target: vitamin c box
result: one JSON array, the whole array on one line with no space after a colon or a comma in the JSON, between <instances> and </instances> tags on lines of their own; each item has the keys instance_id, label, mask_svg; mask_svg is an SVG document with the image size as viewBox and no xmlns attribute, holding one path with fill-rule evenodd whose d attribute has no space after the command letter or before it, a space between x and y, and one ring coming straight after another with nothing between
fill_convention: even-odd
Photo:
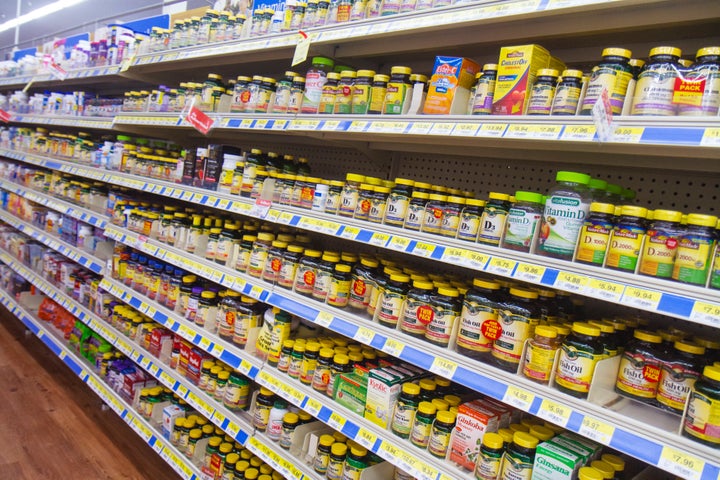
<instances>
[{"instance_id":1,"label":"vitamin c box","mask_svg":"<svg viewBox=\"0 0 720 480\"><path fill-rule=\"evenodd\" d=\"M459 405L456 423L450 440L449 455L450 460L471 471L474 469L482 438L485 432L497 432L499 420L497 412L486 407L482 400L475 400L470 402Z\"/></svg>"},{"instance_id":2,"label":"vitamin c box","mask_svg":"<svg viewBox=\"0 0 720 480\"><path fill-rule=\"evenodd\" d=\"M525 111L531 88L535 81L536 73L539 69L547 68L551 61L550 53L541 46L532 44L519 46L502 47L498 63L497 77L494 94L493 109L493 115L522 115Z\"/></svg>"},{"instance_id":3,"label":"vitamin c box","mask_svg":"<svg viewBox=\"0 0 720 480\"><path fill-rule=\"evenodd\" d=\"M476 75L480 71L480 66L471 60L460 57L453 57L437 56L435 62L433 73L430 80L428 93L424 104L423 113L428 114L462 114L466 112L470 91Z\"/></svg>"}]
</instances>

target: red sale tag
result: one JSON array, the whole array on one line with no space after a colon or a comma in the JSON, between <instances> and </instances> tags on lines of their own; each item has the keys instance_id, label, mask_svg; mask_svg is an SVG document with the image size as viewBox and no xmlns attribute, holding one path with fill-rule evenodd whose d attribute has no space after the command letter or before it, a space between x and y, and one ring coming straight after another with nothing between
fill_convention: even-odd
<instances>
[{"instance_id":1,"label":"red sale tag","mask_svg":"<svg viewBox=\"0 0 720 480\"><path fill-rule=\"evenodd\" d=\"M54 62L53 62L49 65L50 73L57 78L62 81L66 79L68 75L67 71L62 68L61 66Z\"/></svg>"},{"instance_id":2,"label":"red sale tag","mask_svg":"<svg viewBox=\"0 0 720 480\"><path fill-rule=\"evenodd\" d=\"M12 114L11 113L4 110L0 109L0 121L6 123L7 123L11 120L12 116Z\"/></svg>"},{"instance_id":3,"label":"red sale tag","mask_svg":"<svg viewBox=\"0 0 720 480\"><path fill-rule=\"evenodd\" d=\"M214 119L213 119L197 108L193 106L188 111L185 117L185 120L192 125L192 126L206 136L214 124Z\"/></svg>"},{"instance_id":4,"label":"red sale tag","mask_svg":"<svg viewBox=\"0 0 720 480\"><path fill-rule=\"evenodd\" d=\"M701 106L706 83L706 79L698 80L688 80L680 78L676 78L674 83L673 98L672 103L696 106Z\"/></svg>"}]
</instances>

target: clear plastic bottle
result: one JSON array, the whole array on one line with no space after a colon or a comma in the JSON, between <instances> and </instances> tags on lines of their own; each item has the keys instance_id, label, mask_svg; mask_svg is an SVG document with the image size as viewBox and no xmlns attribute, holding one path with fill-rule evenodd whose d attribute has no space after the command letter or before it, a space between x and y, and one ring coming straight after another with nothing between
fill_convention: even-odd
<instances>
[{"instance_id":1,"label":"clear plastic bottle","mask_svg":"<svg viewBox=\"0 0 720 480\"><path fill-rule=\"evenodd\" d=\"M656 116L676 116L677 105L674 103L675 81L682 67L678 62L681 55L681 49L674 47L655 47L650 51L648 63L644 66L639 76L635 90L631 112L632 115Z\"/></svg>"},{"instance_id":2,"label":"clear plastic bottle","mask_svg":"<svg viewBox=\"0 0 720 480\"><path fill-rule=\"evenodd\" d=\"M318 114L318 107L320 103L323 87L327 81L327 74L332 71L334 65L334 61L327 57L318 57L312 58L312 65L305 77L305 90L302 105L300 109L301 113Z\"/></svg>"}]
</instances>

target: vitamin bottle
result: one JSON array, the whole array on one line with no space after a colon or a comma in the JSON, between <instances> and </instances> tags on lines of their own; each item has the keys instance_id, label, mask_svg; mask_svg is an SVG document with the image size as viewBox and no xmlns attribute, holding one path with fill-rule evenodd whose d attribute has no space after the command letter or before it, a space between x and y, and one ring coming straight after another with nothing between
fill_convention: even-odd
<instances>
[{"instance_id":1,"label":"vitamin bottle","mask_svg":"<svg viewBox=\"0 0 720 480\"><path fill-rule=\"evenodd\" d=\"M419 191L412 191L411 199L408 205L407 212L403 226L406 229L415 231L419 231L422 227L426 212L425 207L428 201L430 195L427 193Z\"/></svg>"},{"instance_id":2,"label":"vitamin bottle","mask_svg":"<svg viewBox=\"0 0 720 480\"><path fill-rule=\"evenodd\" d=\"M413 283L413 288L408 291L407 298L404 305L400 323L400 327L401 331L408 335L418 338L424 338L427 326L432 321L434 314L432 306L432 295L434 287L432 282L424 280L415 280Z\"/></svg>"},{"instance_id":3,"label":"vitamin bottle","mask_svg":"<svg viewBox=\"0 0 720 480\"><path fill-rule=\"evenodd\" d=\"M535 327L539 322L539 309L536 301L538 297L537 292L518 288L510 288L509 298L500 305L498 312L498 322L502 329L493 343L492 352L493 362L497 367L509 372L516 373L518 369L524 344L527 339L533 336Z\"/></svg>"},{"instance_id":4,"label":"vitamin bottle","mask_svg":"<svg viewBox=\"0 0 720 480\"><path fill-rule=\"evenodd\" d=\"M269 438L274 441L278 441L282 433L282 425L284 416L288 413L287 403L281 399L275 399L275 400L268 416L268 423L266 433Z\"/></svg>"},{"instance_id":5,"label":"vitamin bottle","mask_svg":"<svg viewBox=\"0 0 720 480\"><path fill-rule=\"evenodd\" d=\"M345 217L353 217L356 211L360 195L360 187L365 181L365 177L366 176L352 173L348 173L346 176L346 180L341 195L340 204L338 210L338 214Z\"/></svg>"},{"instance_id":6,"label":"vitamin bottle","mask_svg":"<svg viewBox=\"0 0 720 480\"><path fill-rule=\"evenodd\" d=\"M593 71L588 82L587 91L582 103L580 115L591 115L593 107L601 97L603 89L607 89L613 115L619 115L622 111L629 81L633 78L632 67L628 64L632 54L630 50L619 48L605 48L602 53L602 60Z\"/></svg>"},{"instance_id":7,"label":"vitamin bottle","mask_svg":"<svg viewBox=\"0 0 720 480\"><path fill-rule=\"evenodd\" d=\"M380 307L377 313L379 323L384 326L390 328L396 328L398 322L406 299L409 288L410 276L398 273L390 275L389 279L379 300Z\"/></svg>"},{"instance_id":8,"label":"vitamin bottle","mask_svg":"<svg viewBox=\"0 0 720 480\"><path fill-rule=\"evenodd\" d=\"M333 365L330 371L326 393L331 398L335 398L335 381L338 376L344 373L348 373L352 368L348 355L342 354L336 354L333 359Z\"/></svg>"},{"instance_id":9,"label":"vitamin bottle","mask_svg":"<svg viewBox=\"0 0 720 480\"><path fill-rule=\"evenodd\" d=\"M618 336L615 331L615 327L611 322L603 320L589 320L587 323L600 329L601 333L600 337L600 341L603 346L604 354L603 352L604 358L614 357L619 354L618 340Z\"/></svg>"},{"instance_id":10,"label":"vitamin bottle","mask_svg":"<svg viewBox=\"0 0 720 480\"><path fill-rule=\"evenodd\" d=\"M679 414L683 413L687 397L691 392L696 381L700 376L705 362L704 358L705 348L692 342L686 341L675 341L674 346L674 351L663 359L656 399L660 407Z\"/></svg>"},{"instance_id":11,"label":"vitamin bottle","mask_svg":"<svg viewBox=\"0 0 720 480\"><path fill-rule=\"evenodd\" d=\"M545 204L536 253L541 255L568 260L572 260L581 229L588 214L591 200L587 185L590 180L590 176L585 174L565 171L559 171L556 176L557 186L549 192Z\"/></svg>"},{"instance_id":12,"label":"vitamin bottle","mask_svg":"<svg viewBox=\"0 0 720 480\"><path fill-rule=\"evenodd\" d=\"M634 330L634 338L627 346L621 358L615 390L622 395L647 403L654 404L659 382L662 363L661 347L662 339L660 335L644 330Z\"/></svg>"},{"instance_id":13,"label":"vitamin bottle","mask_svg":"<svg viewBox=\"0 0 720 480\"><path fill-rule=\"evenodd\" d=\"M690 394L690 399L683 427L683 435L708 446L715 448L720 448L720 366L714 365L704 367L702 376L696 381Z\"/></svg>"},{"instance_id":14,"label":"vitamin bottle","mask_svg":"<svg viewBox=\"0 0 720 480\"><path fill-rule=\"evenodd\" d=\"M287 113L290 101L292 84L295 77L299 77L297 73L290 71L286 71L284 76L281 80L277 82L275 97L271 109L271 113Z\"/></svg>"},{"instance_id":15,"label":"vitamin bottle","mask_svg":"<svg viewBox=\"0 0 720 480\"><path fill-rule=\"evenodd\" d=\"M619 270L634 272L636 268L640 252L646 229L647 208L626 205L621 208L621 215L614 227L607 253L606 267Z\"/></svg>"},{"instance_id":16,"label":"vitamin bottle","mask_svg":"<svg viewBox=\"0 0 720 480\"><path fill-rule=\"evenodd\" d=\"M263 387L262 386L256 399L256 403L253 418L253 427L262 432L266 431L268 424L270 412L274 404L274 394L269 390Z\"/></svg>"},{"instance_id":17,"label":"vitamin bottle","mask_svg":"<svg viewBox=\"0 0 720 480\"><path fill-rule=\"evenodd\" d=\"M355 71L351 70L345 70L340 73L340 78L337 85L335 98L334 109L331 113L340 114L348 114L352 113L353 88L356 81L357 75Z\"/></svg>"},{"instance_id":18,"label":"vitamin bottle","mask_svg":"<svg viewBox=\"0 0 720 480\"><path fill-rule=\"evenodd\" d=\"M343 443L336 442L332 445L329 458L326 474L326 480L342 480L342 476L343 468L347 454L348 446Z\"/></svg>"},{"instance_id":19,"label":"vitamin bottle","mask_svg":"<svg viewBox=\"0 0 720 480\"><path fill-rule=\"evenodd\" d=\"M356 444L350 445L350 451L345 460L343 468L342 480L359 480L363 470L368 467L368 450Z\"/></svg>"},{"instance_id":20,"label":"vitamin bottle","mask_svg":"<svg viewBox=\"0 0 720 480\"><path fill-rule=\"evenodd\" d=\"M373 187L374 192L371 197L371 201L370 210L368 214L368 221L378 224L382 224L386 211L388 198L392 188L377 185Z\"/></svg>"},{"instance_id":21,"label":"vitamin bottle","mask_svg":"<svg viewBox=\"0 0 720 480\"><path fill-rule=\"evenodd\" d=\"M650 50L648 62L643 68L638 78L631 111L631 115L670 116L676 115L676 105L672 102L675 88L675 80L678 76L681 66L678 62L681 52L680 48L670 47L656 47Z\"/></svg>"},{"instance_id":22,"label":"vitamin bottle","mask_svg":"<svg viewBox=\"0 0 720 480\"><path fill-rule=\"evenodd\" d=\"M352 87L351 104L351 114L367 114L369 108L372 84L375 71L371 70L357 70L357 77Z\"/></svg>"},{"instance_id":23,"label":"vitamin bottle","mask_svg":"<svg viewBox=\"0 0 720 480\"><path fill-rule=\"evenodd\" d=\"M444 237L455 238L460 224L462 211L466 202L465 198L453 195L449 195L444 205L442 216L442 220L439 233Z\"/></svg>"},{"instance_id":24,"label":"vitamin bottle","mask_svg":"<svg viewBox=\"0 0 720 480\"><path fill-rule=\"evenodd\" d=\"M678 114L684 116L717 116L720 105L720 47L714 46L698 49L696 56L696 61L689 70L685 74L685 79L690 82L705 80L705 85L702 94L700 102L689 101L685 103L680 104Z\"/></svg>"},{"instance_id":25,"label":"vitamin bottle","mask_svg":"<svg viewBox=\"0 0 720 480\"><path fill-rule=\"evenodd\" d=\"M492 191L489 195L489 200L484 207L479 226L478 243L495 246L499 245L503 234L508 213L510 208L509 195Z\"/></svg>"},{"instance_id":26,"label":"vitamin bottle","mask_svg":"<svg viewBox=\"0 0 720 480\"><path fill-rule=\"evenodd\" d=\"M328 72L326 82L322 88L317 114L331 114L334 112L338 89L338 83L340 79L340 74L333 72Z\"/></svg>"},{"instance_id":27,"label":"vitamin bottle","mask_svg":"<svg viewBox=\"0 0 720 480\"><path fill-rule=\"evenodd\" d=\"M687 216L687 227L684 233L679 236L677 251L672 274L672 279L685 283L700 285L704 285L708 275L712 253L715 243L714 229L718 221L717 216L697 214L692 213Z\"/></svg>"},{"instance_id":28,"label":"vitamin bottle","mask_svg":"<svg viewBox=\"0 0 720 480\"><path fill-rule=\"evenodd\" d=\"M429 195L428 201L425 206L421 231L434 234L440 234L443 221L443 216L448 197L446 195L433 193Z\"/></svg>"},{"instance_id":29,"label":"vitamin bottle","mask_svg":"<svg viewBox=\"0 0 720 480\"><path fill-rule=\"evenodd\" d=\"M433 422L435 421L437 408L434 404L428 401L421 401L418 405L417 411L414 418L410 435L410 440L415 446L423 449L427 448L431 434Z\"/></svg>"},{"instance_id":30,"label":"vitamin bottle","mask_svg":"<svg viewBox=\"0 0 720 480\"><path fill-rule=\"evenodd\" d=\"M315 268L316 275L312 292L312 298L321 302L325 302L328 296L336 264L340 262L340 257L333 253L329 252L325 252L317 263L316 270Z\"/></svg>"},{"instance_id":31,"label":"vitamin bottle","mask_svg":"<svg viewBox=\"0 0 720 480\"><path fill-rule=\"evenodd\" d=\"M549 382L557 350L560 348L557 331L553 326L540 325L536 327L534 338L528 342L523 369L523 374L532 380L546 384Z\"/></svg>"},{"instance_id":32,"label":"vitamin bottle","mask_svg":"<svg viewBox=\"0 0 720 480\"><path fill-rule=\"evenodd\" d=\"M304 94L306 86L306 78L301 76L295 76L293 80L290 91L290 97L288 102L287 113L290 114L298 114L303 104Z\"/></svg>"},{"instance_id":33,"label":"vitamin bottle","mask_svg":"<svg viewBox=\"0 0 720 480\"><path fill-rule=\"evenodd\" d=\"M449 448L450 437L455 426L456 417L456 413L451 411L439 411L437 415L432 427L427 449L430 454L437 458L445 459Z\"/></svg>"},{"instance_id":34,"label":"vitamin bottle","mask_svg":"<svg viewBox=\"0 0 720 480\"><path fill-rule=\"evenodd\" d=\"M529 252L536 239L536 235L543 211L543 197L540 193L521 191L515 193L515 201L509 210L505 225L505 230L502 240L502 247L518 251Z\"/></svg>"},{"instance_id":35,"label":"vitamin bottle","mask_svg":"<svg viewBox=\"0 0 720 480\"><path fill-rule=\"evenodd\" d=\"M401 66L393 66L391 69L391 76L387 85L387 89L384 104L384 114L402 114L406 96L411 87L410 78L412 71L410 68Z\"/></svg>"},{"instance_id":36,"label":"vitamin bottle","mask_svg":"<svg viewBox=\"0 0 720 480\"><path fill-rule=\"evenodd\" d=\"M539 440L527 432L518 431L513 434L513 439L502 459L499 478L501 480L530 480L532 477L532 473L536 449Z\"/></svg>"},{"instance_id":37,"label":"vitamin bottle","mask_svg":"<svg viewBox=\"0 0 720 480\"><path fill-rule=\"evenodd\" d=\"M562 76L557 86L552 104L551 115L576 115L578 107L580 96L582 89L582 82L583 72L580 70L567 69L562 72Z\"/></svg>"},{"instance_id":38,"label":"vitamin bottle","mask_svg":"<svg viewBox=\"0 0 720 480\"><path fill-rule=\"evenodd\" d=\"M482 436L482 443L477 458L474 474L475 480L496 480L500 471L502 462L502 458L505 451L503 437L497 433L487 432Z\"/></svg>"},{"instance_id":39,"label":"vitamin bottle","mask_svg":"<svg viewBox=\"0 0 720 480\"><path fill-rule=\"evenodd\" d=\"M307 296L312 296L313 289L316 281L318 263L323 253L317 250L307 249L299 261L294 283L294 289L296 293Z\"/></svg>"},{"instance_id":40,"label":"vitamin bottle","mask_svg":"<svg viewBox=\"0 0 720 480\"><path fill-rule=\"evenodd\" d=\"M389 75L377 74L373 76L373 82L370 91L370 99L367 114L380 114L384 112L385 102L387 93L388 83L390 79Z\"/></svg>"},{"instance_id":41,"label":"vitamin bottle","mask_svg":"<svg viewBox=\"0 0 720 480\"><path fill-rule=\"evenodd\" d=\"M372 204L372 197L374 193L374 186L367 183L362 183L359 188L358 200L356 206L353 218L360 220L367 221L368 219Z\"/></svg>"},{"instance_id":42,"label":"vitamin bottle","mask_svg":"<svg viewBox=\"0 0 720 480\"><path fill-rule=\"evenodd\" d=\"M399 227L403 226L412 192L412 188L414 184L413 180L401 178L395 178L395 185L392 189L388 197L383 222L385 224Z\"/></svg>"},{"instance_id":43,"label":"vitamin bottle","mask_svg":"<svg viewBox=\"0 0 720 480\"><path fill-rule=\"evenodd\" d=\"M321 348L319 352L317 364L314 371L313 377L311 381L311 385L314 390L324 393L327 391L327 387L331 372L333 358L335 354L333 349L329 348Z\"/></svg>"},{"instance_id":44,"label":"vitamin bottle","mask_svg":"<svg viewBox=\"0 0 720 480\"><path fill-rule=\"evenodd\" d=\"M604 350L600 340L600 329L587 323L575 322L572 327L571 333L565 338L561 347L560 354L555 373L555 384L557 389L567 394L580 398L587 398L596 364L604 355Z\"/></svg>"},{"instance_id":45,"label":"vitamin bottle","mask_svg":"<svg viewBox=\"0 0 720 480\"><path fill-rule=\"evenodd\" d=\"M353 310L366 311L372 291L376 284L375 278L377 274L377 268L379 264L376 260L367 257L363 257L358 264L354 267L351 278L351 283L348 302L348 306Z\"/></svg>"},{"instance_id":46,"label":"vitamin bottle","mask_svg":"<svg viewBox=\"0 0 720 480\"><path fill-rule=\"evenodd\" d=\"M392 432L397 436L405 439L409 438L412 431L412 428L418 408L420 392L420 386L415 383L403 383L400 395L393 410L390 426Z\"/></svg>"},{"instance_id":47,"label":"vitamin bottle","mask_svg":"<svg viewBox=\"0 0 720 480\"><path fill-rule=\"evenodd\" d=\"M457 340L457 351L461 354L473 358L481 358L489 356L493 343L501 333L501 326L498 320L498 312L501 300L500 293L500 284L492 281L476 277L473 281L473 286L464 297Z\"/></svg>"},{"instance_id":48,"label":"vitamin bottle","mask_svg":"<svg viewBox=\"0 0 720 480\"><path fill-rule=\"evenodd\" d=\"M330 458L331 446L336 442L333 436L328 434L320 435L317 448L313 462L313 469L320 474L326 474Z\"/></svg>"},{"instance_id":49,"label":"vitamin bottle","mask_svg":"<svg viewBox=\"0 0 720 480\"><path fill-rule=\"evenodd\" d=\"M472 100L471 115L490 115L492 112L492 108L497 72L497 64L484 64L481 76L477 79Z\"/></svg>"},{"instance_id":50,"label":"vitamin bottle","mask_svg":"<svg viewBox=\"0 0 720 480\"><path fill-rule=\"evenodd\" d=\"M317 56L312 59L312 65L305 77L305 89L302 102L300 109L301 113L310 114L317 114L322 94L323 88L327 81L328 72L331 72L334 66L334 62L331 58Z\"/></svg>"},{"instance_id":51,"label":"vitamin bottle","mask_svg":"<svg viewBox=\"0 0 720 480\"><path fill-rule=\"evenodd\" d=\"M610 240L610 236L614 227L614 216L615 206L611 204L605 203L593 202L590 206L589 214L583 225L579 235L577 251L575 261L581 263L585 263L600 266L604 263L607 250Z\"/></svg>"},{"instance_id":52,"label":"vitamin bottle","mask_svg":"<svg viewBox=\"0 0 720 480\"><path fill-rule=\"evenodd\" d=\"M476 242L481 223L482 215L486 202L483 200L468 198L462 212L459 223L456 238L463 240Z\"/></svg>"},{"instance_id":53,"label":"vitamin bottle","mask_svg":"<svg viewBox=\"0 0 720 480\"><path fill-rule=\"evenodd\" d=\"M526 115L550 115L555 95L559 71L552 69L540 69L537 73L536 80L532 87L527 104Z\"/></svg>"},{"instance_id":54,"label":"vitamin bottle","mask_svg":"<svg viewBox=\"0 0 720 480\"><path fill-rule=\"evenodd\" d=\"M677 252L678 238L683 232L680 223L683 213L676 211L658 209L653 212L653 219L647 229L645 243L640 260L639 273L650 276L661 278L671 278L675 257Z\"/></svg>"},{"instance_id":55,"label":"vitamin bottle","mask_svg":"<svg viewBox=\"0 0 720 480\"><path fill-rule=\"evenodd\" d=\"M426 328L425 335L425 340L441 347L448 347L455 324L461 313L462 307L462 299L458 289L446 287L440 287L435 294L431 295L431 299L432 317Z\"/></svg>"},{"instance_id":56,"label":"vitamin bottle","mask_svg":"<svg viewBox=\"0 0 720 480\"><path fill-rule=\"evenodd\" d=\"M306 385L311 385L314 376L318 361L320 346L320 344L316 342L307 342L300 368L300 374L299 378L302 383Z\"/></svg>"}]
</instances>

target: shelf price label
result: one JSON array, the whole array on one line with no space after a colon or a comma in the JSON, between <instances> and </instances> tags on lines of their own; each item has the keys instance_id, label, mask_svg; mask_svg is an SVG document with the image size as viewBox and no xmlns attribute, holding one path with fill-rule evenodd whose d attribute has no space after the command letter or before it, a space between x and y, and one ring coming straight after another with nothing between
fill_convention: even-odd
<instances>
[{"instance_id":1,"label":"shelf price label","mask_svg":"<svg viewBox=\"0 0 720 480\"><path fill-rule=\"evenodd\" d=\"M347 132L361 132L365 131L370 123L371 122L363 121L352 121L350 125L347 130Z\"/></svg>"},{"instance_id":2,"label":"shelf price label","mask_svg":"<svg viewBox=\"0 0 720 480\"><path fill-rule=\"evenodd\" d=\"M458 367L457 363L451 360L442 358L440 357L436 357L430 367L430 371L445 378L452 379Z\"/></svg>"},{"instance_id":3,"label":"shelf price label","mask_svg":"<svg viewBox=\"0 0 720 480\"><path fill-rule=\"evenodd\" d=\"M408 237L403 237L393 236L387 245L387 248L398 251L404 252L408 247L411 241Z\"/></svg>"},{"instance_id":4,"label":"shelf price label","mask_svg":"<svg viewBox=\"0 0 720 480\"><path fill-rule=\"evenodd\" d=\"M591 279L588 284L585 290L593 296L600 299L612 302L618 302L622 297L624 290L624 285L618 283L597 279Z\"/></svg>"},{"instance_id":5,"label":"shelf price label","mask_svg":"<svg viewBox=\"0 0 720 480\"><path fill-rule=\"evenodd\" d=\"M706 128L703 134L700 144L701 146L718 147L720 146L720 128Z\"/></svg>"},{"instance_id":6,"label":"shelf price label","mask_svg":"<svg viewBox=\"0 0 720 480\"><path fill-rule=\"evenodd\" d=\"M581 291L585 287L588 282L588 278L581 275L560 271L558 275L554 285L557 288L577 293Z\"/></svg>"},{"instance_id":7,"label":"shelf price label","mask_svg":"<svg viewBox=\"0 0 720 480\"><path fill-rule=\"evenodd\" d=\"M468 267L480 270L485 268L487 264L490 257L487 255L476 252L466 250L463 254L462 264Z\"/></svg>"},{"instance_id":8,"label":"shelf price label","mask_svg":"<svg viewBox=\"0 0 720 480\"><path fill-rule=\"evenodd\" d=\"M343 238L351 240L355 240L359 234L360 233L360 229L356 227L349 226L345 226L345 227L340 235Z\"/></svg>"},{"instance_id":9,"label":"shelf price label","mask_svg":"<svg viewBox=\"0 0 720 480\"><path fill-rule=\"evenodd\" d=\"M716 326L720 326L720 305L716 305L699 301L695 301L690 315L690 319L697 322Z\"/></svg>"},{"instance_id":10,"label":"shelf price label","mask_svg":"<svg viewBox=\"0 0 720 480\"><path fill-rule=\"evenodd\" d=\"M309 413L314 416L318 415L322 407L322 405L319 401L312 398L308 398L308 400L304 409L305 410Z\"/></svg>"},{"instance_id":11,"label":"shelf price label","mask_svg":"<svg viewBox=\"0 0 720 480\"><path fill-rule=\"evenodd\" d=\"M356 437L355 440L362 445L368 449L372 448L376 442L378 437L371 432L363 428L360 428Z\"/></svg>"},{"instance_id":12,"label":"shelf price label","mask_svg":"<svg viewBox=\"0 0 720 480\"><path fill-rule=\"evenodd\" d=\"M503 398L503 402L511 405L523 410L528 411L535 397L536 396L527 390L511 385L507 389Z\"/></svg>"},{"instance_id":13,"label":"shelf price label","mask_svg":"<svg viewBox=\"0 0 720 480\"><path fill-rule=\"evenodd\" d=\"M476 136L483 137L494 137L498 138L504 136L505 132L508 127L508 124L496 123L483 123L478 131Z\"/></svg>"},{"instance_id":14,"label":"shelf price label","mask_svg":"<svg viewBox=\"0 0 720 480\"><path fill-rule=\"evenodd\" d=\"M696 457L678 450L669 446L664 446L661 452L660 458L658 462L658 467L671 473L690 480L697 480L701 478L704 467L704 462Z\"/></svg>"},{"instance_id":15,"label":"shelf price label","mask_svg":"<svg viewBox=\"0 0 720 480\"><path fill-rule=\"evenodd\" d=\"M428 133L430 135L438 135L445 136L450 135L455 126L455 123L437 122L439 123L434 123L432 127Z\"/></svg>"},{"instance_id":16,"label":"shelf price label","mask_svg":"<svg viewBox=\"0 0 720 480\"><path fill-rule=\"evenodd\" d=\"M405 347L405 344L397 340L390 338L388 338L385 343L382 349L384 351L390 355L398 358L401 356L402 352Z\"/></svg>"},{"instance_id":17,"label":"shelf price label","mask_svg":"<svg viewBox=\"0 0 720 480\"><path fill-rule=\"evenodd\" d=\"M451 134L453 136L459 136L474 137L477 133L481 125L470 123L460 123L456 124Z\"/></svg>"},{"instance_id":18,"label":"shelf price label","mask_svg":"<svg viewBox=\"0 0 720 480\"><path fill-rule=\"evenodd\" d=\"M564 130L559 140L570 141L580 141L591 142L595 138L596 128L594 125L567 125Z\"/></svg>"},{"instance_id":19,"label":"shelf price label","mask_svg":"<svg viewBox=\"0 0 720 480\"><path fill-rule=\"evenodd\" d=\"M454 264L461 263L464 257L466 250L460 248L446 247L441 257L441 261L448 263L452 263Z\"/></svg>"},{"instance_id":20,"label":"shelf price label","mask_svg":"<svg viewBox=\"0 0 720 480\"><path fill-rule=\"evenodd\" d=\"M432 128L433 124L429 122L413 122L410 126L408 133L414 135L425 135L429 133L431 128Z\"/></svg>"},{"instance_id":21,"label":"shelf price label","mask_svg":"<svg viewBox=\"0 0 720 480\"><path fill-rule=\"evenodd\" d=\"M330 323L333 321L334 317L331 313L324 311L320 311L316 317L315 319L315 323L324 327L329 327Z\"/></svg>"},{"instance_id":22,"label":"shelf price label","mask_svg":"<svg viewBox=\"0 0 720 480\"><path fill-rule=\"evenodd\" d=\"M512 273L517 263L517 262L510 260L497 257L493 257L487 267L487 271L491 273L497 274L503 276L511 276Z\"/></svg>"},{"instance_id":23,"label":"shelf price label","mask_svg":"<svg viewBox=\"0 0 720 480\"><path fill-rule=\"evenodd\" d=\"M436 246L435 245L422 242L417 242L412 252L414 254L423 257L428 258L432 255L435 250Z\"/></svg>"},{"instance_id":24,"label":"shelf price label","mask_svg":"<svg viewBox=\"0 0 720 480\"><path fill-rule=\"evenodd\" d=\"M609 444L615 429L615 427L604 422L591 417L585 416L580 427L579 432L582 435L604 444Z\"/></svg>"},{"instance_id":25,"label":"shelf price label","mask_svg":"<svg viewBox=\"0 0 720 480\"><path fill-rule=\"evenodd\" d=\"M621 303L644 309L653 310L657 309L662 296L660 292L653 291L636 287L627 286L621 298Z\"/></svg>"},{"instance_id":26,"label":"shelf price label","mask_svg":"<svg viewBox=\"0 0 720 480\"><path fill-rule=\"evenodd\" d=\"M524 263L519 263L514 273L513 278L532 283L540 283L546 270L545 267Z\"/></svg>"},{"instance_id":27,"label":"shelf price label","mask_svg":"<svg viewBox=\"0 0 720 480\"><path fill-rule=\"evenodd\" d=\"M546 399L544 399L541 404L537 416L552 423L565 427L570 418L572 411L570 408Z\"/></svg>"},{"instance_id":28,"label":"shelf price label","mask_svg":"<svg viewBox=\"0 0 720 480\"><path fill-rule=\"evenodd\" d=\"M624 143L639 143L644 132L645 128L643 127L617 127L614 131L610 141Z\"/></svg>"},{"instance_id":29,"label":"shelf price label","mask_svg":"<svg viewBox=\"0 0 720 480\"><path fill-rule=\"evenodd\" d=\"M385 233L379 232L374 232L369 242L372 245L380 247L384 247L387 243L391 235Z\"/></svg>"},{"instance_id":30,"label":"shelf price label","mask_svg":"<svg viewBox=\"0 0 720 480\"><path fill-rule=\"evenodd\" d=\"M353 339L363 344L370 345L375 335L374 331L368 328L364 327L359 327L353 337Z\"/></svg>"},{"instance_id":31,"label":"shelf price label","mask_svg":"<svg viewBox=\"0 0 720 480\"><path fill-rule=\"evenodd\" d=\"M334 429L340 432L344 426L347 420L340 415L339 413L333 412L328 420L328 424Z\"/></svg>"}]
</instances>

